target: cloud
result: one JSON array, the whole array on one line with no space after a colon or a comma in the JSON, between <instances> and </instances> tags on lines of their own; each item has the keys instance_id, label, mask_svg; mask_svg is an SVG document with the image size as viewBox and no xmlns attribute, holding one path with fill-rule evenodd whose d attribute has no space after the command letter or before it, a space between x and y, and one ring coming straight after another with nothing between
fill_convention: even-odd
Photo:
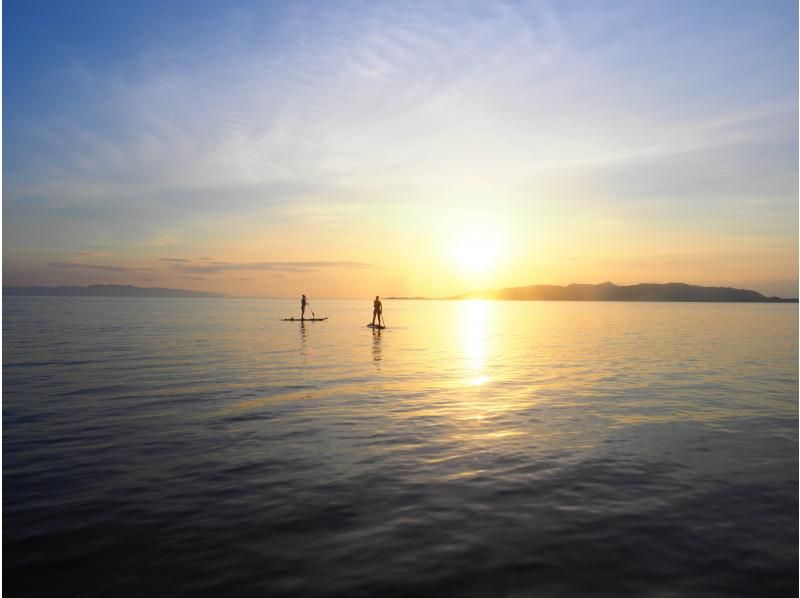
<instances>
[{"instance_id":1,"label":"cloud","mask_svg":"<svg viewBox=\"0 0 800 598\"><path fill-rule=\"evenodd\" d=\"M148 270L148 268L133 268L117 266L96 264L85 264L70 262L48 262L46 265L53 268L68 269L76 269L97 270L117 272L135 271Z\"/></svg>"},{"instance_id":2,"label":"cloud","mask_svg":"<svg viewBox=\"0 0 800 598\"><path fill-rule=\"evenodd\" d=\"M183 272L210 274L216 273L238 271L263 271L297 273L312 272L325 269L341 269L356 270L379 269L375 265L363 262L349 261L307 261L285 262L276 261L272 262L258 262L240 263L217 261L210 261L202 263L185 264L181 262L176 263L175 267Z\"/></svg>"},{"instance_id":3,"label":"cloud","mask_svg":"<svg viewBox=\"0 0 800 598\"><path fill-rule=\"evenodd\" d=\"M107 257L111 253L103 251L84 250L82 251L78 251L72 252L73 257L78 258L84 258L105 256Z\"/></svg>"}]
</instances>

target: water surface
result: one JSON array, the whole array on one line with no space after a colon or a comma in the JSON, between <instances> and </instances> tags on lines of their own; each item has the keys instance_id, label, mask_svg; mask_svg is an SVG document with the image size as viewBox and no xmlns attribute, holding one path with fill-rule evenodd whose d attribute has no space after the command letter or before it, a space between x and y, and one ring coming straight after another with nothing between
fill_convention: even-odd
<instances>
[{"instance_id":1,"label":"water surface","mask_svg":"<svg viewBox=\"0 0 800 598\"><path fill-rule=\"evenodd\" d=\"M797 305L734 304L385 301L386 331L367 330L372 301L312 301L315 313L331 319L315 323L281 322L299 310L299 301L6 297L3 305L3 500L4 588L16 596L266 595L665 596L796 596L798 567Z\"/></svg>"}]
</instances>

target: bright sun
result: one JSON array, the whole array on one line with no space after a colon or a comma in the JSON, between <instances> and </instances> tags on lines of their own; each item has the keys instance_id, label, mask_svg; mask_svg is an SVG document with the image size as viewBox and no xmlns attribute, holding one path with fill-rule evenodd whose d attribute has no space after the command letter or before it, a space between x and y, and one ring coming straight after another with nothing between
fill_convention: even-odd
<instances>
[{"instance_id":1,"label":"bright sun","mask_svg":"<svg viewBox=\"0 0 800 598\"><path fill-rule=\"evenodd\" d=\"M499 251L497 242L488 235L476 233L471 233L463 235L454 241L451 249L453 261L464 274L481 275L486 274L496 265Z\"/></svg>"}]
</instances>

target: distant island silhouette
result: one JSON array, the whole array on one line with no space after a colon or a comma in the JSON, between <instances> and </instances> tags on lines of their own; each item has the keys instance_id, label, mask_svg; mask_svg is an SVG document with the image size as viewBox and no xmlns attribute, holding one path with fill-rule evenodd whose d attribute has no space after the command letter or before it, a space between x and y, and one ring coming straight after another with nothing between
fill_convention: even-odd
<instances>
[{"instance_id":1,"label":"distant island silhouette","mask_svg":"<svg viewBox=\"0 0 800 598\"><path fill-rule=\"evenodd\" d=\"M775 297L767 297L756 291L726 287L708 287L678 283L648 283L625 286L616 285L610 282L599 284L571 284L566 286L548 285L540 285L471 291L463 294L441 298L453 300L478 299L508 300L555 301L623 301L684 302L763 302L794 303L799 302L797 298L786 299ZM387 299L425 299L422 297L387 297Z\"/></svg>"},{"instance_id":2,"label":"distant island silhouette","mask_svg":"<svg viewBox=\"0 0 800 598\"><path fill-rule=\"evenodd\" d=\"M46 286L3 287L3 295L22 296L83 296L106 297L157 297L180 298L220 298L228 296L220 293L201 292L188 290L153 287L140 287L128 285L107 284L109 285L67 286L45 287Z\"/></svg>"}]
</instances>

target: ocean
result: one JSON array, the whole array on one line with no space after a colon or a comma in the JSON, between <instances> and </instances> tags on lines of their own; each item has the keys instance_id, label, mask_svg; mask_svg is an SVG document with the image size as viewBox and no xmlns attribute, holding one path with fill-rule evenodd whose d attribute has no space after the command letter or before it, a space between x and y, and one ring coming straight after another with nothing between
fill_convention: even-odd
<instances>
[{"instance_id":1,"label":"ocean","mask_svg":"<svg viewBox=\"0 0 800 598\"><path fill-rule=\"evenodd\" d=\"M598 596L796 596L798 587L798 305L786 304L383 301L387 330L370 331L372 301L310 301L320 323L283 322L281 318L299 315L299 300L4 297L3 306L3 587L10 596Z\"/></svg>"}]
</instances>

